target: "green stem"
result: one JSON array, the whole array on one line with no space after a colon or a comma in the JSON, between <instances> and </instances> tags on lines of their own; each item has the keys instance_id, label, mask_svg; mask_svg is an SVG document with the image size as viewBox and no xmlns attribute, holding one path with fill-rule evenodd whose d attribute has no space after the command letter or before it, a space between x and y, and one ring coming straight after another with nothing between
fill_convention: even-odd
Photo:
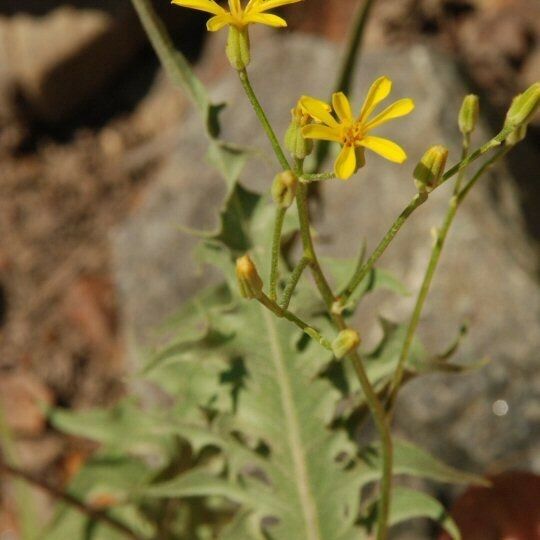
<instances>
[{"instance_id":1,"label":"green stem","mask_svg":"<svg viewBox=\"0 0 540 540\"><path fill-rule=\"evenodd\" d=\"M281 239L283 224L287 208L277 208L274 226L271 260L270 285L270 297L273 301L277 299L277 289L278 273L279 261L281 250Z\"/></svg>"},{"instance_id":2,"label":"green stem","mask_svg":"<svg viewBox=\"0 0 540 540\"><path fill-rule=\"evenodd\" d=\"M247 71L244 69L237 72L238 73L241 83L266 134L271 144L275 154L282 168L286 171L291 169L290 165L280 145L273 129L253 89L248 76Z\"/></svg>"},{"instance_id":3,"label":"green stem","mask_svg":"<svg viewBox=\"0 0 540 540\"><path fill-rule=\"evenodd\" d=\"M469 153L470 145L470 134L464 134L462 144L462 161L466 159ZM466 167L459 170L457 179L454 188L454 194L459 193L466 171Z\"/></svg>"},{"instance_id":4,"label":"green stem","mask_svg":"<svg viewBox=\"0 0 540 540\"><path fill-rule=\"evenodd\" d=\"M377 396L370 382L360 357L356 351L347 356L348 360L352 362L361 387L373 417L382 445L382 457L383 463L378 518L377 540L386 540L388 532L388 520L391 498L393 447L389 424L385 415L385 411L382 403ZM308 186L300 183L297 192L297 204L304 255L309 261L315 282L333 320L339 330L347 330L347 325L342 316L333 309L335 298L318 262L311 235L308 202ZM297 159L296 166L298 176L302 175L303 162Z\"/></svg>"},{"instance_id":5,"label":"green stem","mask_svg":"<svg viewBox=\"0 0 540 540\"><path fill-rule=\"evenodd\" d=\"M304 252L304 257L309 261L309 265L318 289L329 311L331 311L335 298L321 268L318 258L315 251L311 234L308 204L308 185L301 183L298 184L296 199L300 226L300 230Z\"/></svg>"},{"instance_id":6,"label":"green stem","mask_svg":"<svg viewBox=\"0 0 540 540\"><path fill-rule=\"evenodd\" d=\"M481 147L466 157L446 172L443 176L443 182L447 181L462 170L467 167L490 150L501 145L510 134L514 131L515 127L505 127L501 132Z\"/></svg>"},{"instance_id":7,"label":"green stem","mask_svg":"<svg viewBox=\"0 0 540 540\"><path fill-rule=\"evenodd\" d=\"M389 419L386 415L383 404L377 395L370 382L365 370L361 359L357 352L354 352L347 357L352 363L374 420L381 441L382 459L382 472L380 488L380 497L378 505L378 517L377 540L386 540L388 533L388 523L391 501L393 458L393 443L392 439Z\"/></svg>"},{"instance_id":8,"label":"green stem","mask_svg":"<svg viewBox=\"0 0 540 540\"><path fill-rule=\"evenodd\" d=\"M411 201L392 225L373 253L363 266L354 274L349 283L340 295L340 306L345 305L348 299L361 282L366 276L394 238L405 222L416 209L427 200L427 194L423 193L418 193ZM487 143L469 155L465 157L443 175L443 179L441 183L445 182L457 174L462 177L463 173L468 166L491 149L498 147L513 130L510 128L504 128L501 132ZM462 183L458 175L458 184Z\"/></svg>"},{"instance_id":9,"label":"green stem","mask_svg":"<svg viewBox=\"0 0 540 540\"><path fill-rule=\"evenodd\" d=\"M263 293L257 298L260 303L280 318L284 318L293 323L305 333L316 341L326 349L332 351L331 342L327 339L314 328L288 310L280 306Z\"/></svg>"},{"instance_id":10,"label":"green stem","mask_svg":"<svg viewBox=\"0 0 540 540\"><path fill-rule=\"evenodd\" d=\"M470 190L487 170L499 159L508 152L508 148L503 148L483 164L463 190L453 195L443 224L438 233L424 277L407 330L406 336L403 344L395 373L390 388L387 410L392 411L403 379L406 363L420 319L441 255L446 239L459 207Z\"/></svg>"},{"instance_id":11,"label":"green stem","mask_svg":"<svg viewBox=\"0 0 540 540\"><path fill-rule=\"evenodd\" d=\"M398 217L378 245L367 261L358 268L345 288L340 295L340 304L344 306L355 290L372 269L376 262L380 258L403 225L412 213L427 200L427 193L418 193L411 201Z\"/></svg>"},{"instance_id":12,"label":"green stem","mask_svg":"<svg viewBox=\"0 0 540 540\"><path fill-rule=\"evenodd\" d=\"M304 270L309 264L309 259L303 256L300 261L294 269L290 276L284 291L282 299L280 305L283 309L287 309L290 303L291 298L294 291Z\"/></svg>"},{"instance_id":13,"label":"green stem","mask_svg":"<svg viewBox=\"0 0 540 540\"><path fill-rule=\"evenodd\" d=\"M305 182L320 181L331 180L336 178L336 177L335 173L304 173L300 179L300 180Z\"/></svg>"}]
</instances>

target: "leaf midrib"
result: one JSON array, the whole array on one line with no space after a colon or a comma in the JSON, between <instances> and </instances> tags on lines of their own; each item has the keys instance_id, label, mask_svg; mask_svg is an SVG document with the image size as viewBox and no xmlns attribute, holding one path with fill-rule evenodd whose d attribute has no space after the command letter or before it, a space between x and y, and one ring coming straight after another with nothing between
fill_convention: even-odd
<instances>
[{"instance_id":1,"label":"leaf midrib","mask_svg":"<svg viewBox=\"0 0 540 540\"><path fill-rule=\"evenodd\" d=\"M287 428L287 434L294 467L295 484L297 488L306 528L307 540L321 540L317 508L311 492L305 456L302 446L297 412L294 403L290 381L286 371L284 358L279 341L275 324L271 314L261 305L264 320L268 330L268 336L272 352L271 356L275 368L280 390L281 401Z\"/></svg>"}]
</instances>

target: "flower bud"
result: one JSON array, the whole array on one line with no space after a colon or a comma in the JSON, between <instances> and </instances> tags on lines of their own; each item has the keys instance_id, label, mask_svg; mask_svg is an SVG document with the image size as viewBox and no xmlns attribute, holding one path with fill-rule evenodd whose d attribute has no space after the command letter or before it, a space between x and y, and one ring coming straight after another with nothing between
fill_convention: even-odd
<instances>
[{"instance_id":1,"label":"flower bud","mask_svg":"<svg viewBox=\"0 0 540 540\"><path fill-rule=\"evenodd\" d=\"M430 192L440 185L445 169L447 158L449 153L447 148L440 145L431 147L426 153L416 167L413 174L416 186L419 191L425 191Z\"/></svg>"},{"instance_id":2,"label":"flower bud","mask_svg":"<svg viewBox=\"0 0 540 540\"><path fill-rule=\"evenodd\" d=\"M528 123L540 106L540 81L531 86L524 92L516 97L513 101L507 113L505 125L508 126L519 126Z\"/></svg>"},{"instance_id":3,"label":"flower bud","mask_svg":"<svg viewBox=\"0 0 540 540\"><path fill-rule=\"evenodd\" d=\"M465 97L460 110L458 120L459 129L463 135L470 135L475 129L477 125L479 117L479 99L477 95L471 94Z\"/></svg>"},{"instance_id":4,"label":"flower bud","mask_svg":"<svg viewBox=\"0 0 540 540\"><path fill-rule=\"evenodd\" d=\"M311 154L313 147L313 139L305 139L302 134L302 128L310 122L311 118L299 103L291 112L292 120L286 132L284 140L285 146L288 149L292 156L298 159L304 159Z\"/></svg>"},{"instance_id":5,"label":"flower bud","mask_svg":"<svg viewBox=\"0 0 540 540\"><path fill-rule=\"evenodd\" d=\"M250 64L250 43L249 34L247 28L240 29L232 25L229 28L228 39L226 49L227 56L233 68L239 71L244 69Z\"/></svg>"},{"instance_id":6,"label":"flower bud","mask_svg":"<svg viewBox=\"0 0 540 540\"><path fill-rule=\"evenodd\" d=\"M359 334L355 331L351 329L347 329L341 331L336 338L332 343L331 347L335 357L339 359L356 350L359 345L361 341Z\"/></svg>"},{"instance_id":7,"label":"flower bud","mask_svg":"<svg viewBox=\"0 0 540 540\"><path fill-rule=\"evenodd\" d=\"M237 259L236 264L236 275L241 295L247 299L259 298L263 288L263 283L253 262L247 254Z\"/></svg>"},{"instance_id":8,"label":"flower bud","mask_svg":"<svg viewBox=\"0 0 540 540\"><path fill-rule=\"evenodd\" d=\"M291 170L278 173L274 180L271 191L274 202L281 208L288 208L293 202L296 195L298 180L295 174Z\"/></svg>"}]
</instances>

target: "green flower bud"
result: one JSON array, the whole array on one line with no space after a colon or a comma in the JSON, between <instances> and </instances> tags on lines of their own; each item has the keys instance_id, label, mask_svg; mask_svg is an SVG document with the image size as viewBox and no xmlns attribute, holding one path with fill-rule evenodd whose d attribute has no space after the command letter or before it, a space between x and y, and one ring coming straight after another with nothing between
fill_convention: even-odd
<instances>
[{"instance_id":1,"label":"green flower bud","mask_svg":"<svg viewBox=\"0 0 540 540\"><path fill-rule=\"evenodd\" d=\"M505 143L508 146L514 146L521 142L521 141L525 139L527 132L527 124L523 124L516 129L506 138Z\"/></svg>"},{"instance_id":2,"label":"green flower bud","mask_svg":"<svg viewBox=\"0 0 540 540\"><path fill-rule=\"evenodd\" d=\"M298 180L295 174L291 170L278 173L274 180L271 191L274 202L281 208L288 208L293 202L296 195Z\"/></svg>"},{"instance_id":3,"label":"green flower bud","mask_svg":"<svg viewBox=\"0 0 540 540\"><path fill-rule=\"evenodd\" d=\"M413 174L416 186L419 191L425 191L430 192L440 185L445 169L446 163L448 156L448 149L440 145L431 147L426 153L416 167Z\"/></svg>"},{"instance_id":4,"label":"green flower bud","mask_svg":"<svg viewBox=\"0 0 540 540\"><path fill-rule=\"evenodd\" d=\"M514 98L506 116L505 126L519 126L529 122L540 106L540 81L531 86L524 92Z\"/></svg>"},{"instance_id":5,"label":"green flower bud","mask_svg":"<svg viewBox=\"0 0 540 540\"><path fill-rule=\"evenodd\" d=\"M252 299L257 298L261 295L263 287L263 283L253 262L247 254L242 257L238 258L236 262L236 275L241 295L247 299Z\"/></svg>"},{"instance_id":6,"label":"green flower bud","mask_svg":"<svg viewBox=\"0 0 540 540\"><path fill-rule=\"evenodd\" d=\"M460 110L458 120L459 129L463 135L470 135L475 129L477 125L479 117L479 99L477 95L471 94L465 97Z\"/></svg>"},{"instance_id":7,"label":"green flower bud","mask_svg":"<svg viewBox=\"0 0 540 540\"><path fill-rule=\"evenodd\" d=\"M304 159L311 154L313 147L313 139L305 139L302 134L302 128L310 122L311 118L299 103L291 112L292 120L286 132L284 140L285 147L288 149L292 156L298 159Z\"/></svg>"},{"instance_id":8,"label":"green flower bud","mask_svg":"<svg viewBox=\"0 0 540 540\"><path fill-rule=\"evenodd\" d=\"M244 69L250 64L250 41L247 27L240 29L232 25L229 28L228 39L226 49L227 56L233 68L239 71Z\"/></svg>"},{"instance_id":9,"label":"green flower bud","mask_svg":"<svg viewBox=\"0 0 540 540\"><path fill-rule=\"evenodd\" d=\"M351 329L347 329L341 331L336 338L331 344L332 350L336 358L340 359L357 349L361 341L359 334L355 331Z\"/></svg>"}]
</instances>

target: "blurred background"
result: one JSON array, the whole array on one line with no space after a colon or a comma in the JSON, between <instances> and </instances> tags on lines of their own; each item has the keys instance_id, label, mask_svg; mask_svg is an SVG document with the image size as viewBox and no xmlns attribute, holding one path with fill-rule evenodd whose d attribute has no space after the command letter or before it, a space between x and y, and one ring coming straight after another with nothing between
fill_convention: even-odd
<instances>
[{"instance_id":1,"label":"blurred background","mask_svg":"<svg viewBox=\"0 0 540 540\"><path fill-rule=\"evenodd\" d=\"M190 105L184 96L170 85L159 66L128 0L1 0L0 13L0 403L7 426L14 435L18 458L23 468L59 486L66 483L93 448L88 443L58 434L48 426L39 402L81 409L114 402L125 390L125 376L132 371L132 339L150 321L159 324L156 312L141 314L144 303L132 302L133 287L141 289L148 274L123 284L125 268L141 258L153 260L126 232L162 177L163 168L178 147L178 135L189 123ZM377 0L368 26L365 43L366 56L387 50L399 57L412 51L441 56L458 79L457 107L465 90L481 95L486 131L497 128L513 95L540 79L540 2L536 0ZM508 355L526 359L528 369L538 365L540 304L538 294L540 222L540 120L535 118L528 141L510 157L505 174L505 192L493 191L486 195L489 207L503 208L492 231L520 230L508 241L520 248L509 256L527 279L519 309L527 312L526 335L530 347ZM167 0L154 0L177 45L196 66L199 74L211 88L219 88L229 68L222 50L223 36L205 35L205 16L171 6ZM484 457L465 455L462 444L448 458L494 474L517 467L540 471L540 445L540 380L526 376L528 420L514 440L503 428L500 437L509 443ZM341 50L358 0L308 0L281 10L289 22L286 34L298 44L315 36L330 42L320 46ZM0 540L18 539L9 485L1 477ZM484 415L505 416L513 404L489 386L490 402ZM532 479L526 489L527 515L538 517L540 499L538 481ZM516 337L526 328L516 318L508 328L495 303L493 327ZM202 195L187 191L182 194L185 215L178 215L178 222L196 209L189 204ZM51 500L35 491L43 520L50 514ZM529 529L516 539L540 539L540 529ZM512 294L516 274L509 274L508 283L499 284ZM284 89L285 111L296 98ZM491 433L488 428L480 445L490 445ZM524 388L511 388L517 400ZM165 225L177 233L172 217ZM371 70L377 67L376 55L370 59ZM126 257L126 241L135 254ZM416 404L423 410L431 405L426 401ZM172 272L162 265L153 272ZM328 73L330 89L336 74ZM514 493L520 487L501 487ZM470 538L504 538L496 535Z\"/></svg>"}]
</instances>

